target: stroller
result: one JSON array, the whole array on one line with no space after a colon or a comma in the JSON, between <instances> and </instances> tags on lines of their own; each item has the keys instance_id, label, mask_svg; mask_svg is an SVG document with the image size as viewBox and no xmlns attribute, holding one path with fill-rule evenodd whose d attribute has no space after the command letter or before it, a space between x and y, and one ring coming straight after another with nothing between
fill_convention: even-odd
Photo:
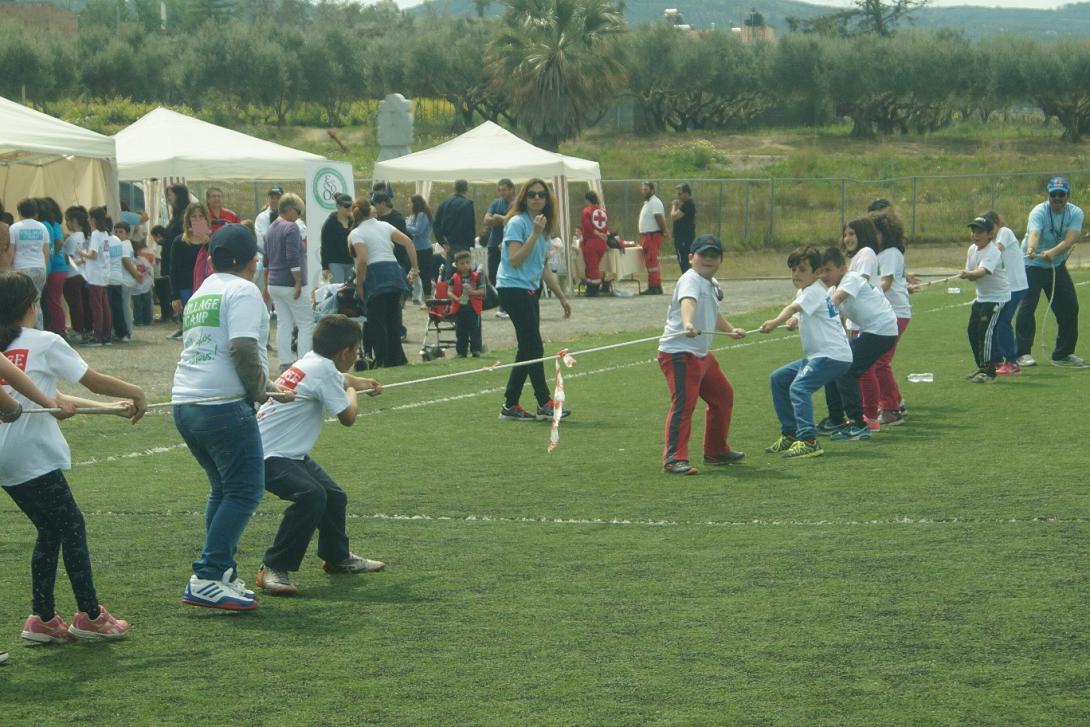
<instances>
[{"instance_id":1,"label":"stroller","mask_svg":"<svg viewBox=\"0 0 1090 727\"><path fill-rule=\"evenodd\" d=\"M427 320L421 340L420 354L423 361L430 361L445 356L445 349L452 348L456 346L456 325L454 316L451 312L452 307L451 302L447 297L449 286L448 281L441 278L434 285L434 297L426 301L427 311Z\"/></svg>"},{"instance_id":2,"label":"stroller","mask_svg":"<svg viewBox=\"0 0 1090 727\"><path fill-rule=\"evenodd\" d=\"M340 314L354 320L363 327L367 321L364 304L357 298L355 286L351 283L335 284L321 285L313 291L313 307L315 322L328 315ZM362 340L361 340L354 369L358 372L373 368L372 362L365 354Z\"/></svg>"}]
</instances>

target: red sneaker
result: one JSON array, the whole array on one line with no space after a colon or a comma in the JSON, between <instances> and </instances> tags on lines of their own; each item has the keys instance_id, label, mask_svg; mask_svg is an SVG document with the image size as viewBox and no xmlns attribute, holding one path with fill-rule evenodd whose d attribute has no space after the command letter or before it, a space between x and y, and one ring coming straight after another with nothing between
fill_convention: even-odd
<instances>
[{"instance_id":1,"label":"red sneaker","mask_svg":"<svg viewBox=\"0 0 1090 727\"><path fill-rule=\"evenodd\" d=\"M32 615L25 621L21 635L23 639L40 644L73 642L75 638L69 631L69 627L56 612L49 622L43 621L38 615Z\"/></svg>"},{"instance_id":2,"label":"red sneaker","mask_svg":"<svg viewBox=\"0 0 1090 727\"><path fill-rule=\"evenodd\" d=\"M1017 363L1005 362L996 367L996 374L999 376L1016 376L1021 374L1021 368Z\"/></svg>"},{"instance_id":3,"label":"red sneaker","mask_svg":"<svg viewBox=\"0 0 1090 727\"><path fill-rule=\"evenodd\" d=\"M74 615L72 624L68 629L69 633L76 638L90 640L118 640L126 638L129 630L129 625L127 621L113 617L104 607L100 605L98 618L92 620L86 612L78 612Z\"/></svg>"},{"instance_id":4,"label":"red sneaker","mask_svg":"<svg viewBox=\"0 0 1090 727\"><path fill-rule=\"evenodd\" d=\"M880 431L881 425L877 419L872 419L868 417L864 417L864 420L867 426L872 432L876 431Z\"/></svg>"}]
</instances>

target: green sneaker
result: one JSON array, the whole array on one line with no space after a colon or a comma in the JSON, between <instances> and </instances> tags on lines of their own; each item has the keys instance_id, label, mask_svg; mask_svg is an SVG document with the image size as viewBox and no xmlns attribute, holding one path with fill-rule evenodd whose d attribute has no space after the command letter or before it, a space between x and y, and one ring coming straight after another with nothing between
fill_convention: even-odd
<instances>
[{"instance_id":1,"label":"green sneaker","mask_svg":"<svg viewBox=\"0 0 1090 727\"><path fill-rule=\"evenodd\" d=\"M774 443L765 449L765 453L776 453L785 452L790 449L793 443L797 441L795 438L787 435L781 435Z\"/></svg>"},{"instance_id":2,"label":"green sneaker","mask_svg":"<svg viewBox=\"0 0 1090 727\"><path fill-rule=\"evenodd\" d=\"M811 443L801 440L795 440L787 451L782 454L783 458L794 458L798 459L812 457L822 456L824 451L820 444L815 440Z\"/></svg>"}]
</instances>

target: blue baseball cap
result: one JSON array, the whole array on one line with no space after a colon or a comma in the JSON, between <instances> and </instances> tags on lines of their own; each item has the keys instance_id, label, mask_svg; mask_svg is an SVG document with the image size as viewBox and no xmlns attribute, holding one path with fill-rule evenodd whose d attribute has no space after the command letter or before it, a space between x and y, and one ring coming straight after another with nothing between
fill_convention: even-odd
<instances>
[{"instance_id":1,"label":"blue baseball cap","mask_svg":"<svg viewBox=\"0 0 1090 727\"><path fill-rule=\"evenodd\" d=\"M1058 176L1050 179L1047 186L1047 190L1049 194L1055 191L1062 191L1066 193L1070 193L1070 185L1067 179Z\"/></svg>"},{"instance_id":2,"label":"blue baseball cap","mask_svg":"<svg viewBox=\"0 0 1090 727\"><path fill-rule=\"evenodd\" d=\"M249 229L241 224L226 224L213 234L208 244L208 251L214 265L221 267L230 267L247 263L256 256L257 250L255 235Z\"/></svg>"},{"instance_id":3,"label":"blue baseball cap","mask_svg":"<svg viewBox=\"0 0 1090 727\"><path fill-rule=\"evenodd\" d=\"M723 247L721 241L713 235L707 234L699 237L690 245L690 254L699 254L711 251L718 253L721 257L723 254Z\"/></svg>"}]
</instances>

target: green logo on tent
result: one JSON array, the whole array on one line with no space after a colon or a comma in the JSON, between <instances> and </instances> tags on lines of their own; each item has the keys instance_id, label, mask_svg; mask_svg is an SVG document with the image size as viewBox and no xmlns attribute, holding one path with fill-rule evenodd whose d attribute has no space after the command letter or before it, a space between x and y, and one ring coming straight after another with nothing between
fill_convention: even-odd
<instances>
[{"instance_id":1,"label":"green logo on tent","mask_svg":"<svg viewBox=\"0 0 1090 727\"><path fill-rule=\"evenodd\" d=\"M201 296L189 300L185 307L183 325L185 331L198 327L220 327L220 311L222 300L222 294Z\"/></svg>"},{"instance_id":2,"label":"green logo on tent","mask_svg":"<svg viewBox=\"0 0 1090 727\"><path fill-rule=\"evenodd\" d=\"M329 167L322 167L316 171L312 180L313 196L320 206L327 211L332 211L336 209L335 197L339 194L348 192L348 185L344 177L337 169Z\"/></svg>"}]
</instances>

